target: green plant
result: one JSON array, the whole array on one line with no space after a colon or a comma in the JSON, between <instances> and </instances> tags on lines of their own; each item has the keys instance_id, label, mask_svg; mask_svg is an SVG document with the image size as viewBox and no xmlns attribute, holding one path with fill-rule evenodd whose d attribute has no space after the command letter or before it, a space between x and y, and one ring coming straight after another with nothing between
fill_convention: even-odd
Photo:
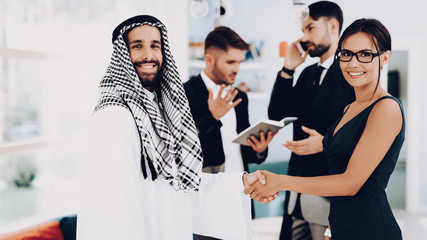
<instances>
[{"instance_id":1,"label":"green plant","mask_svg":"<svg viewBox=\"0 0 427 240\"><path fill-rule=\"evenodd\" d=\"M12 156L2 161L0 167L0 176L8 185L13 186L19 188L26 188L31 187L32 182L35 178L37 171L36 166L31 156L25 156L22 155L18 156Z\"/></svg>"}]
</instances>

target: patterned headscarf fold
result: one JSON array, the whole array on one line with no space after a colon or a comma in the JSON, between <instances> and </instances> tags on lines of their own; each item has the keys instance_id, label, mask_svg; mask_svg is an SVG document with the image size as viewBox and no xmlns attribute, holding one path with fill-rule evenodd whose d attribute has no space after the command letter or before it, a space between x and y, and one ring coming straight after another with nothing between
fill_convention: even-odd
<instances>
[{"instance_id":1,"label":"patterned headscarf fold","mask_svg":"<svg viewBox=\"0 0 427 240\"><path fill-rule=\"evenodd\" d=\"M141 169L146 179L150 174L152 181L159 177L167 182L177 191L197 191L200 183L200 173L202 166L202 152L195 125L191 115L187 98L169 47L166 26L153 16L141 15L126 20L113 31L113 43L114 47L110 64L100 84L101 98L95 108L95 112L107 106L121 106L129 109L134 119L139 132L141 143ZM144 92L143 87L131 61L127 45L123 38L123 34L140 25L146 25L157 27L161 33L162 43L163 60L160 77L160 85L156 92L163 98L164 111L164 118Z\"/></svg>"}]
</instances>

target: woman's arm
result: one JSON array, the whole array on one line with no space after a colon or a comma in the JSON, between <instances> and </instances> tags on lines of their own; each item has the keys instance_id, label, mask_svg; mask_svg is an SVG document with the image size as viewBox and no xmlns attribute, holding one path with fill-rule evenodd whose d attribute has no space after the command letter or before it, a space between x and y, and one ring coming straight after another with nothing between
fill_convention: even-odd
<instances>
[{"instance_id":1,"label":"woman's arm","mask_svg":"<svg viewBox=\"0 0 427 240\"><path fill-rule=\"evenodd\" d=\"M320 196L351 196L356 194L379 164L389 149L402 127L402 115L398 103L390 99L386 99L377 103L373 109L367 121L365 129L349 161L346 171L341 174L313 177L299 177L284 175L278 175L264 171L263 172L267 179L267 185L263 186L256 183L244 192L248 194L251 193L251 198L258 200L265 196L270 195L277 191L286 190Z\"/></svg>"}]
</instances>

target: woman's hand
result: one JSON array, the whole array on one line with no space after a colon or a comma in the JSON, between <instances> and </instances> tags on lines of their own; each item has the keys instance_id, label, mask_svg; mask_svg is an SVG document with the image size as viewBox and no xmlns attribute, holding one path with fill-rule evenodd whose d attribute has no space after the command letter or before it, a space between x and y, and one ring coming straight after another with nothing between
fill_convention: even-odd
<instances>
[{"instance_id":1,"label":"woman's hand","mask_svg":"<svg viewBox=\"0 0 427 240\"><path fill-rule=\"evenodd\" d=\"M325 240L331 240L331 237L330 224L324 234L325 238Z\"/></svg>"}]
</instances>

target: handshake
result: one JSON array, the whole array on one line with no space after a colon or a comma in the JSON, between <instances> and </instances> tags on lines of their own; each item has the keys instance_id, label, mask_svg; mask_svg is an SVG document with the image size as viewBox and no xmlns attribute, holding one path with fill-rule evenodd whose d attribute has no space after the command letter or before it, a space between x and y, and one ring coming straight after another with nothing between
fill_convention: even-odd
<instances>
[{"instance_id":1,"label":"handshake","mask_svg":"<svg viewBox=\"0 0 427 240\"><path fill-rule=\"evenodd\" d=\"M243 182L245 190L245 194L250 196L254 200L265 204L270 202L274 200L278 196L278 192L281 190L279 186L280 186L280 182L278 182L279 175L263 170L258 170L250 174L246 173L243 176Z\"/></svg>"}]
</instances>

